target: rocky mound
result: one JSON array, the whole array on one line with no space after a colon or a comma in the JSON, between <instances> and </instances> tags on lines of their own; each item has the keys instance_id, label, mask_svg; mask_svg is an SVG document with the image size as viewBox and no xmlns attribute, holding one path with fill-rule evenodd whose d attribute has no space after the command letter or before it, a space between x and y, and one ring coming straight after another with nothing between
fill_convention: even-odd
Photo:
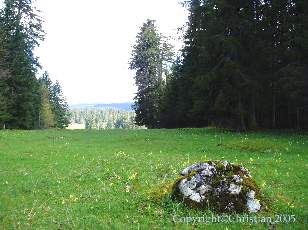
<instances>
[{"instance_id":1,"label":"rocky mound","mask_svg":"<svg viewBox=\"0 0 308 230\"><path fill-rule=\"evenodd\" d=\"M182 177L176 181L173 187L172 196L178 200L183 201L187 206L204 209L211 209L220 212L234 212L238 213L249 212L256 212L260 211L262 207L260 203L260 190L247 169L239 165L233 164L226 161L207 161L187 167L181 173Z\"/></svg>"}]
</instances>

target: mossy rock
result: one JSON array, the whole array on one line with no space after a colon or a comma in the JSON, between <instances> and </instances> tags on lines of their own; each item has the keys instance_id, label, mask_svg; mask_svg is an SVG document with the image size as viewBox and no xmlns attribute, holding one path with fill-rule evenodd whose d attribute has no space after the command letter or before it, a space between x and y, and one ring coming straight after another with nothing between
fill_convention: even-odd
<instances>
[{"instance_id":1,"label":"mossy rock","mask_svg":"<svg viewBox=\"0 0 308 230\"><path fill-rule=\"evenodd\" d=\"M174 183L172 191L172 197L177 200L184 202L188 207L202 209L210 209L220 213L233 212L237 213L252 212L258 212L262 209L261 194L260 188L259 188L247 169L240 165L233 164L226 161L208 161L197 164L195 164L184 169L181 174L182 176Z\"/></svg>"}]
</instances>

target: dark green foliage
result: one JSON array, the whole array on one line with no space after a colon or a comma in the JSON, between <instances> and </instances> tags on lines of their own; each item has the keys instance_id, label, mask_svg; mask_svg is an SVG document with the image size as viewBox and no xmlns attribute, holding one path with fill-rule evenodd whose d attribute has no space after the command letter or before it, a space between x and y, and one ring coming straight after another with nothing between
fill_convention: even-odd
<instances>
[{"instance_id":1,"label":"dark green foliage","mask_svg":"<svg viewBox=\"0 0 308 230\"><path fill-rule=\"evenodd\" d=\"M6 52L4 44L4 33L3 28L0 27L0 129L6 127L7 122L11 119L11 115L9 112L9 99L8 95L9 95L8 79L10 76L9 72L6 68L4 58L6 56Z\"/></svg>"},{"instance_id":2,"label":"dark green foliage","mask_svg":"<svg viewBox=\"0 0 308 230\"><path fill-rule=\"evenodd\" d=\"M40 90L41 96L41 107L39 117L39 128L49 128L54 127L54 121L55 123L54 115L52 109L52 107L50 101L50 93L46 84L42 83L41 86Z\"/></svg>"},{"instance_id":3,"label":"dark green foliage","mask_svg":"<svg viewBox=\"0 0 308 230\"><path fill-rule=\"evenodd\" d=\"M135 45L133 48L132 57L130 63L130 69L137 71L136 72L135 79L136 85L138 88L137 94L135 100L134 108L136 113L136 125L145 125L149 128L160 127L160 104L164 86L164 75L167 69L167 62L170 61L171 51L170 53L171 48L169 44L164 42L163 38L158 32L155 25L155 21L151 20L146 20L137 36L137 40Z\"/></svg>"},{"instance_id":4,"label":"dark green foliage","mask_svg":"<svg viewBox=\"0 0 308 230\"><path fill-rule=\"evenodd\" d=\"M44 110L45 121L49 124L42 127L51 127L53 123L53 117L55 117L56 127L62 128L66 126L68 121L65 116L67 112L65 101L62 95L61 89L58 83L51 87L51 83L45 82L44 86L41 81L37 80L36 75L39 68L41 68L38 62L38 58L34 54L34 50L44 38L45 33L42 28L42 20L33 6L31 0L5 0L3 8L0 13L0 101L0 128L6 128L29 129L42 128L41 112ZM50 107L48 99L53 100ZM53 99L47 95L53 93ZM55 116L52 115L50 109Z\"/></svg>"},{"instance_id":5,"label":"dark green foliage","mask_svg":"<svg viewBox=\"0 0 308 230\"><path fill-rule=\"evenodd\" d=\"M1 108L2 111L6 110L5 120L1 121L6 123L7 127L12 128L32 129L38 127L38 117L40 105L39 90L39 85L35 76L38 65L37 58L33 55L33 50L44 37L44 33L41 27L41 20L34 10L30 0L6 0L0 14L0 23L2 50L0 58L2 68L8 72L8 77L0 79L0 84L3 89L2 93L3 102Z\"/></svg>"},{"instance_id":6,"label":"dark green foliage","mask_svg":"<svg viewBox=\"0 0 308 230\"><path fill-rule=\"evenodd\" d=\"M40 92L42 92L41 99L41 110L45 111L44 113L46 116L46 107L50 107L50 112L53 113L49 115L49 121L51 116L53 121L52 123L51 121L53 127L60 128L65 128L68 126L69 122L69 112L68 105L65 98L64 98L61 87L58 81L57 81L53 84L47 72L45 72L41 78L39 80L43 90ZM48 101L44 100L46 96L44 96L44 91L45 91L47 90L48 97Z\"/></svg>"},{"instance_id":7,"label":"dark green foliage","mask_svg":"<svg viewBox=\"0 0 308 230\"><path fill-rule=\"evenodd\" d=\"M255 0L248 1L242 0L233 1L229 0L192 0L186 2L190 12L187 30L185 36L185 46L182 52L183 60L177 64L167 84L162 105L164 112L161 123L163 127L199 127L213 125L242 130L264 128L308 128L308 63L307 58L308 50L308 32L307 1L295 0L291 1L283 0L269 0L265 1Z\"/></svg>"},{"instance_id":8,"label":"dark green foliage","mask_svg":"<svg viewBox=\"0 0 308 230\"><path fill-rule=\"evenodd\" d=\"M68 105L64 96L60 85L58 81L56 81L56 83L52 85L51 94L51 100L52 110L55 116L55 126L58 128L64 128L68 126L69 122L69 112Z\"/></svg>"},{"instance_id":9,"label":"dark green foliage","mask_svg":"<svg viewBox=\"0 0 308 230\"><path fill-rule=\"evenodd\" d=\"M10 100L8 96L9 94L8 90L9 90L7 83L8 74L9 73L5 71L0 69L0 129L2 128L6 128L7 122L9 122L12 118L12 117L9 111Z\"/></svg>"}]
</instances>

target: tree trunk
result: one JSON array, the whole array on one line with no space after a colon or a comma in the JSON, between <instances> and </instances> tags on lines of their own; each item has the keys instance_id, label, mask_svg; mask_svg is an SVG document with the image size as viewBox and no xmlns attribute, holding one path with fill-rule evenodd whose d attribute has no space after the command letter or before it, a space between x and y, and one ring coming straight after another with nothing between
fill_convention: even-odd
<instances>
[{"instance_id":1,"label":"tree trunk","mask_svg":"<svg viewBox=\"0 0 308 230\"><path fill-rule=\"evenodd\" d=\"M258 125L257 126L256 115L256 107L255 102L255 98L253 95L252 100L252 104L251 119L251 127L253 130L257 129Z\"/></svg>"},{"instance_id":2,"label":"tree trunk","mask_svg":"<svg viewBox=\"0 0 308 230\"><path fill-rule=\"evenodd\" d=\"M240 117L240 131L246 131L245 121L244 117L244 113L242 104L241 99L241 94L239 94L238 108Z\"/></svg>"},{"instance_id":3,"label":"tree trunk","mask_svg":"<svg viewBox=\"0 0 308 230\"><path fill-rule=\"evenodd\" d=\"M288 101L287 108L287 127L290 128L294 128L295 126L296 125L292 122L294 121L291 115L291 110L292 112L291 108L290 101Z\"/></svg>"},{"instance_id":4,"label":"tree trunk","mask_svg":"<svg viewBox=\"0 0 308 230\"><path fill-rule=\"evenodd\" d=\"M296 121L297 125L297 129L300 129L300 109L301 108L297 107L296 111L297 119L297 123Z\"/></svg>"},{"instance_id":5,"label":"tree trunk","mask_svg":"<svg viewBox=\"0 0 308 230\"><path fill-rule=\"evenodd\" d=\"M41 112L39 112L38 122L38 126L40 126L37 128L41 129Z\"/></svg>"},{"instance_id":6,"label":"tree trunk","mask_svg":"<svg viewBox=\"0 0 308 230\"><path fill-rule=\"evenodd\" d=\"M276 128L276 97L274 93L273 97L272 112L272 128Z\"/></svg>"}]
</instances>

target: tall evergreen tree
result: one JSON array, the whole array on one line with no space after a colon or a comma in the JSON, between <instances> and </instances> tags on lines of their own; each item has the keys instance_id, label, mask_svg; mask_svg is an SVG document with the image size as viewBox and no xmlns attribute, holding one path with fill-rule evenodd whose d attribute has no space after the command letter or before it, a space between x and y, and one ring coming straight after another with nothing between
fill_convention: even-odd
<instances>
[{"instance_id":1,"label":"tall evergreen tree","mask_svg":"<svg viewBox=\"0 0 308 230\"><path fill-rule=\"evenodd\" d=\"M185 46L182 52L183 61L177 64L167 84L162 105L163 110L162 121L163 127L199 127L211 125L233 128L239 130L262 128L307 128L308 116L307 112L308 94L307 42L308 8L307 1L301 0L253 0L249 1L241 0L191 0L186 2L190 12L185 37Z\"/></svg>"},{"instance_id":2,"label":"tall evergreen tree","mask_svg":"<svg viewBox=\"0 0 308 230\"><path fill-rule=\"evenodd\" d=\"M9 88L7 82L10 75L6 65L5 64L5 58L7 54L6 48L4 44L4 33L3 28L0 27L0 129L3 128L5 129L7 124L12 118L12 116L9 111L10 100L9 95Z\"/></svg>"},{"instance_id":3,"label":"tall evergreen tree","mask_svg":"<svg viewBox=\"0 0 308 230\"><path fill-rule=\"evenodd\" d=\"M135 45L133 48L132 57L130 63L130 69L135 70L136 71L135 80L138 91L135 100L136 122L139 125L145 125L149 128L159 127L160 113L160 103L164 86L164 80L163 76L165 71L165 64L170 58L170 48L166 43L162 42L162 36L159 34L155 25L155 21L151 20L146 20L137 36L137 40Z\"/></svg>"},{"instance_id":4,"label":"tall evergreen tree","mask_svg":"<svg viewBox=\"0 0 308 230\"><path fill-rule=\"evenodd\" d=\"M53 127L60 128L66 128L69 123L69 119L70 113L69 115L68 105L64 96L63 95L62 88L57 80L54 84L49 76L48 72L45 72L39 80L41 88L40 93L41 91L40 124L41 124L40 128L49 128Z\"/></svg>"},{"instance_id":5,"label":"tall evergreen tree","mask_svg":"<svg viewBox=\"0 0 308 230\"><path fill-rule=\"evenodd\" d=\"M7 80L9 76L8 72L5 71L0 69L0 129L3 128L5 129L7 125L7 124L12 118L12 116L9 111L10 101L11 103L9 96L8 98L9 92L9 88L7 84Z\"/></svg>"},{"instance_id":6,"label":"tall evergreen tree","mask_svg":"<svg viewBox=\"0 0 308 230\"><path fill-rule=\"evenodd\" d=\"M40 101L39 94L39 85L35 75L38 65L37 59L34 55L33 50L45 36L41 26L41 20L34 8L31 0L5 0L3 9L0 16L0 27L4 34L4 48L6 51L3 61L6 69L10 72L10 76L7 81L7 84L9 88L8 97L11 101L11 105L8 107L11 118L7 125L11 128L20 128L29 129L37 127Z\"/></svg>"},{"instance_id":7,"label":"tall evergreen tree","mask_svg":"<svg viewBox=\"0 0 308 230\"><path fill-rule=\"evenodd\" d=\"M68 126L69 122L69 110L68 105L62 91L62 89L58 81L56 81L55 84L52 85L51 92L51 102L52 110L54 114L55 120L55 127L60 128L65 128Z\"/></svg>"},{"instance_id":8,"label":"tall evergreen tree","mask_svg":"<svg viewBox=\"0 0 308 230\"><path fill-rule=\"evenodd\" d=\"M39 117L39 128L43 128L44 129L49 128L53 128L55 125L55 118L52 109L52 107L50 99L50 92L47 85L46 84L42 82L41 85L40 91L41 95L41 105Z\"/></svg>"}]
</instances>

